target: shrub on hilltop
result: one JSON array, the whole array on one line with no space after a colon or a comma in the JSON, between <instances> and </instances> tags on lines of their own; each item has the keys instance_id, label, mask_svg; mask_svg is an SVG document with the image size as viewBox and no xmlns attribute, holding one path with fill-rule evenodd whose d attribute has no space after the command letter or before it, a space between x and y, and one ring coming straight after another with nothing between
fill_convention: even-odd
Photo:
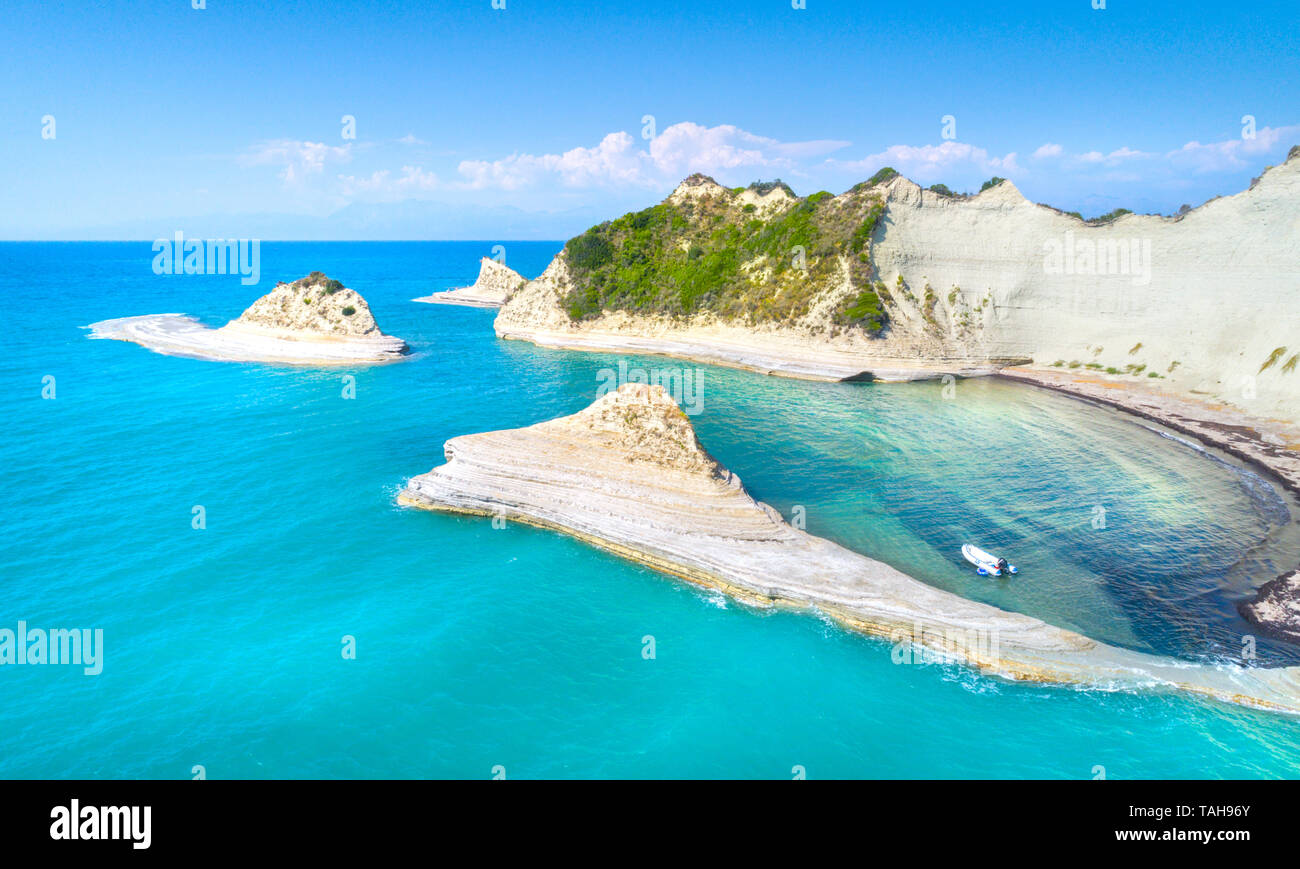
<instances>
[{"instance_id":1,"label":"shrub on hilltop","mask_svg":"<svg viewBox=\"0 0 1300 869\"><path fill-rule=\"evenodd\" d=\"M340 280L331 279L321 271L313 271L306 276L293 282L293 286L300 288L312 286L323 286L325 294L332 295L346 288ZM283 282L276 284L280 286Z\"/></svg>"},{"instance_id":2,"label":"shrub on hilltop","mask_svg":"<svg viewBox=\"0 0 1300 869\"><path fill-rule=\"evenodd\" d=\"M888 182L899 175L900 173L891 167L884 167L864 183L869 187Z\"/></svg>"},{"instance_id":3,"label":"shrub on hilltop","mask_svg":"<svg viewBox=\"0 0 1300 869\"><path fill-rule=\"evenodd\" d=\"M792 198L797 198L792 188L787 184L778 178L776 180L768 182L754 182L747 188L760 196L765 196L775 189L779 188Z\"/></svg>"}]
</instances>

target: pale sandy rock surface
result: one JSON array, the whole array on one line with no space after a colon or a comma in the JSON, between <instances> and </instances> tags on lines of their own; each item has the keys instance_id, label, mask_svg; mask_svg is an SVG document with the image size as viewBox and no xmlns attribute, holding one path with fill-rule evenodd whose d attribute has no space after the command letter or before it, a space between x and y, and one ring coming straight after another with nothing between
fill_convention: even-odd
<instances>
[{"instance_id":1,"label":"pale sandy rock surface","mask_svg":"<svg viewBox=\"0 0 1300 869\"><path fill-rule=\"evenodd\" d=\"M470 286L436 293L412 300L422 302L496 308L502 305L522 286L527 282L525 278L513 270L491 258L483 257L480 264L480 272L474 284Z\"/></svg>"},{"instance_id":2,"label":"pale sandy rock surface","mask_svg":"<svg viewBox=\"0 0 1300 869\"><path fill-rule=\"evenodd\" d=\"M695 199L726 196L730 192L711 178L697 173L683 180L668 198L669 202L677 204Z\"/></svg>"},{"instance_id":3,"label":"pale sandy rock surface","mask_svg":"<svg viewBox=\"0 0 1300 869\"><path fill-rule=\"evenodd\" d=\"M131 341L163 354L224 361L248 361L308 365L341 365L392 361L402 358L408 349L404 341L381 332L365 300L359 294L317 273L293 283L280 283L272 291L254 302L240 317L217 329L206 327L193 318L180 314L149 315L100 321L90 326L90 337Z\"/></svg>"},{"instance_id":4,"label":"pale sandy rock surface","mask_svg":"<svg viewBox=\"0 0 1300 869\"><path fill-rule=\"evenodd\" d=\"M815 610L863 633L915 641L946 652L981 670L1008 678L1126 690L1176 688L1226 701L1292 712L1300 711L1300 680L1295 669L1272 670L1193 664L1116 648L1021 614L1011 613L930 587L892 568L789 526L774 509L751 498L737 477L718 464L700 445L686 416L661 388L628 383L577 414L524 428L457 437L445 443L446 464L411 479L399 498L401 504L428 509L497 516L562 531L599 547L701 585L716 588L750 604Z\"/></svg>"},{"instance_id":5,"label":"pale sandy rock surface","mask_svg":"<svg viewBox=\"0 0 1300 869\"><path fill-rule=\"evenodd\" d=\"M332 287L325 275L315 275L291 283L280 283L271 291L254 302L235 322L246 325L286 332L325 336L364 336L381 334L367 303L356 291L337 285Z\"/></svg>"},{"instance_id":6,"label":"pale sandy rock surface","mask_svg":"<svg viewBox=\"0 0 1300 869\"><path fill-rule=\"evenodd\" d=\"M742 207L750 205L754 206L754 215L763 218L769 217L789 207L797 202L796 198L790 195L783 187L776 186L764 194L752 189L747 189L738 194L737 201Z\"/></svg>"}]
</instances>

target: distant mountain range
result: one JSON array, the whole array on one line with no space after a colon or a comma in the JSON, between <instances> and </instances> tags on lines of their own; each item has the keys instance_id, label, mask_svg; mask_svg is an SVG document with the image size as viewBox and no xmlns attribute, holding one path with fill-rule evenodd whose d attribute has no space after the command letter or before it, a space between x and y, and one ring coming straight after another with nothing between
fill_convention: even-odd
<instances>
[{"instance_id":1,"label":"distant mountain range","mask_svg":"<svg viewBox=\"0 0 1300 869\"><path fill-rule=\"evenodd\" d=\"M106 222L50 232L17 233L10 236L14 239L64 240L147 240L170 237L178 230L193 238L242 238L271 240L474 240L495 238L517 240L554 240L572 237L605 217L597 209L585 208L546 212L532 212L508 206L477 206L410 200L391 203L353 203L327 216L271 213L208 215Z\"/></svg>"}]
</instances>

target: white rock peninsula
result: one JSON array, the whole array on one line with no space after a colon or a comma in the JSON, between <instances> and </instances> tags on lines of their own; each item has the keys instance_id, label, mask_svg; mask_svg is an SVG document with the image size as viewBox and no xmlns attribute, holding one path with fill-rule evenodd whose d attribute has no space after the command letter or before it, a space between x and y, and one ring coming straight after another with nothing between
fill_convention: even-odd
<instances>
[{"instance_id":1,"label":"white rock peninsula","mask_svg":"<svg viewBox=\"0 0 1300 869\"><path fill-rule=\"evenodd\" d=\"M1195 664L1113 647L1031 617L970 601L924 584L884 564L789 526L775 510L749 496L739 479L704 451L686 416L661 387L628 383L576 414L524 428L455 437L445 444L446 464L411 479L399 497L400 504L420 508L503 518L560 531L616 554L757 606L794 608L824 613L850 629L950 655L985 673L1013 679L1118 690L1178 689L1228 702L1281 711L1300 712L1300 668L1270 669Z\"/></svg>"},{"instance_id":2,"label":"white rock peninsula","mask_svg":"<svg viewBox=\"0 0 1300 869\"><path fill-rule=\"evenodd\" d=\"M321 366L377 363L398 360L409 350L404 341L381 332L363 296L318 271L291 283L281 282L269 293L255 301L240 317L217 329L205 326L192 317L180 314L149 315L106 320L92 324L90 337L134 342L162 354L225 361L256 362Z\"/></svg>"},{"instance_id":3,"label":"white rock peninsula","mask_svg":"<svg viewBox=\"0 0 1300 869\"><path fill-rule=\"evenodd\" d=\"M525 278L505 265L485 256L481 259L479 275L473 285L435 293L412 301L489 308L499 308L521 287L528 282Z\"/></svg>"}]
</instances>

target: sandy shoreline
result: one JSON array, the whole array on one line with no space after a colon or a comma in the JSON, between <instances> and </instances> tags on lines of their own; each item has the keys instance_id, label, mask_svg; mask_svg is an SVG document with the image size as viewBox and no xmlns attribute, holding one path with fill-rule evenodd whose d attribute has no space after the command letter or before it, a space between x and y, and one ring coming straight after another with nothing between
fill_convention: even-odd
<instances>
[{"instance_id":1,"label":"sandy shoreline","mask_svg":"<svg viewBox=\"0 0 1300 869\"><path fill-rule=\"evenodd\" d=\"M161 354L217 361L256 362L293 365L328 366L384 363L404 359L408 349L404 341L387 335L317 335L273 329L234 321L221 328L209 328L188 315L174 313L110 319L89 325L90 338L120 340L135 343Z\"/></svg>"},{"instance_id":2,"label":"sandy shoreline","mask_svg":"<svg viewBox=\"0 0 1300 869\"><path fill-rule=\"evenodd\" d=\"M786 336L746 336L740 331L734 339L719 330L703 330L697 335L687 330L656 336L589 330L551 331L498 325L495 330L501 339L520 340L555 349L661 356L752 371L769 375L821 381L908 381L940 378L947 374L962 377L982 376L995 373L999 366L1027 360L1019 359L992 360L978 357L936 358L922 361L909 357L870 356L846 350L818 347L808 341Z\"/></svg>"},{"instance_id":3,"label":"sandy shoreline","mask_svg":"<svg viewBox=\"0 0 1300 869\"><path fill-rule=\"evenodd\" d=\"M1153 421L1222 450L1275 478L1289 492L1300 497L1300 427L1283 420L1258 418L1224 404L1206 402L1160 390L1141 383L1096 374L1037 367L1013 367L999 370L997 377L1050 389L1105 405Z\"/></svg>"},{"instance_id":4,"label":"sandy shoreline","mask_svg":"<svg viewBox=\"0 0 1300 869\"><path fill-rule=\"evenodd\" d=\"M1271 669L1192 663L1110 646L1034 618L975 602L922 583L887 565L791 527L773 509L751 498L735 475L722 468L699 445L686 417L660 388L629 383L578 414L524 428L457 437L446 443L446 463L409 481L398 503L426 509L504 518L563 532L607 551L702 586L717 589L748 604L819 612L855 631L941 651L982 672L1011 679L1113 690L1169 688L1258 708L1300 713L1300 668Z\"/></svg>"}]
</instances>

